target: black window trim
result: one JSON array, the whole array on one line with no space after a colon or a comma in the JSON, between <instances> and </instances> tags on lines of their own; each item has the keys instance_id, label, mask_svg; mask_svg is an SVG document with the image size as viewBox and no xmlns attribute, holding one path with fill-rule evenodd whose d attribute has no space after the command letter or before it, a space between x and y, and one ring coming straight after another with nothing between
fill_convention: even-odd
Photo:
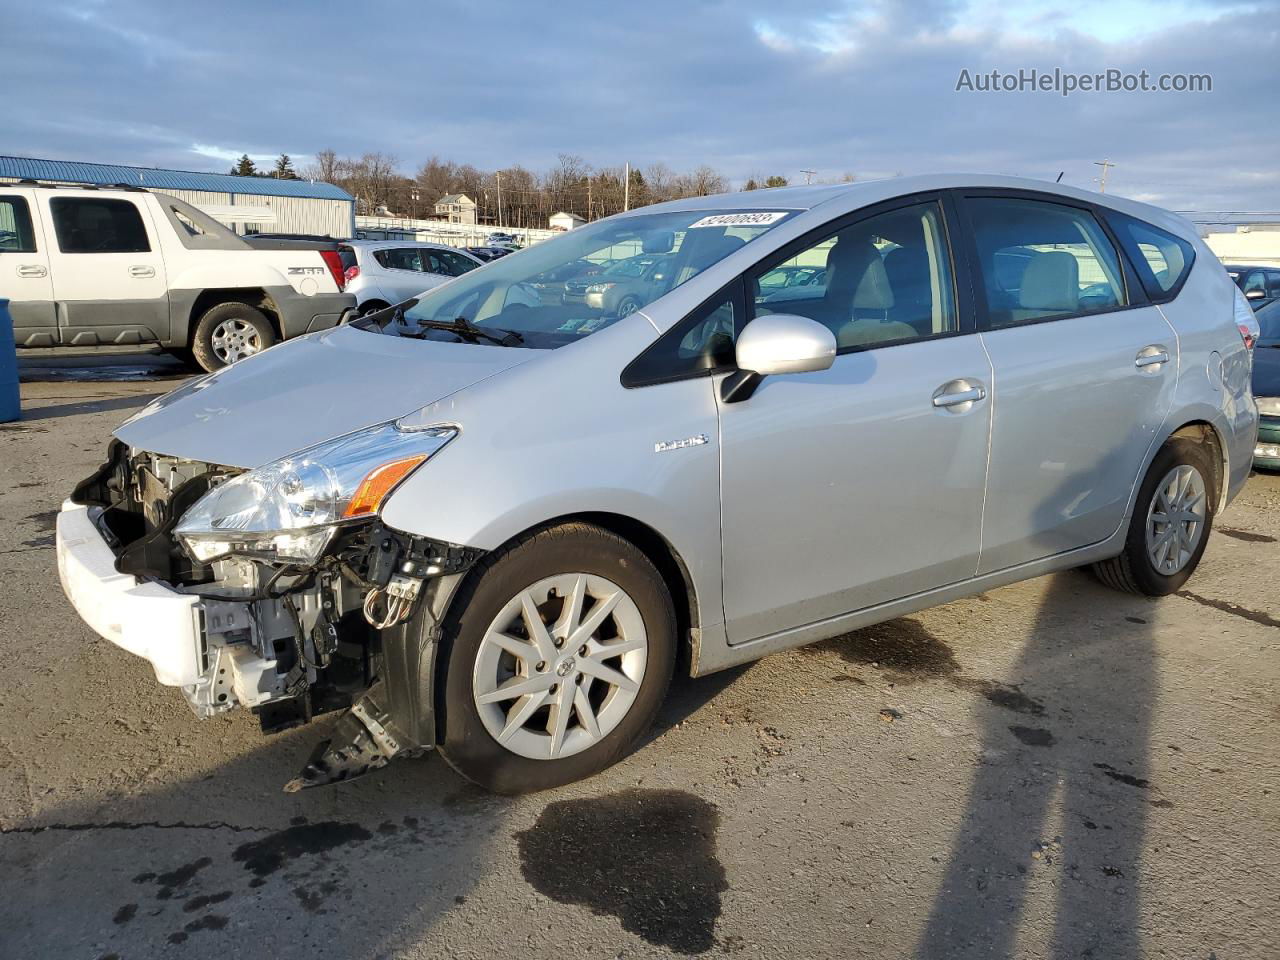
<instances>
[{"instance_id":1,"label":"black window trim","mask_svg":"<svg viewBox=\"0 0 1280 960\"><path fill-rule=\"evenodd\" d=\"M5 253L26 254L40 253L40 246L34 217L32 215L31 204L24 195L0 193L0 202L12 202L17 211L19 203L26 218L25 224L29 231L32 244L31 250L24 250L0 251ZM15 213L15 227L19 226ZM21 232L17 231L19 238L21 237Z\"/></svg>"},{"instance_id":2,"label":"black window trim","mask_svg":"<svg viewBox=\"0 0 1280 960\"><path fill-rule=\"evenodd\" d=\"M970 272L970 283L973 289L979 330L985 333L1108 314L1120 313L1149 306L1151 302L1124 245L1120 241L1105 215L1107 208L1092 202L1047 192L1012 188L984 188L956 188L951 191L955 198L961 220L961 230ZM1114 249L1122 274L1127 304L1104 310L1064 313L1009 324L993 325L977 250L976 235L966 200L987 198L1023 200L1046 203L1086 212L1092 216Z\"/></svg>"},{"instance_id":3,"label":"black window trim","mask_svg":"<svg viewBox=\"0 0 1280 960\"><path fill-rule=\"evenodd\" d=\"M732 300L736 327L738 322L736 317L746 315L745 274L739 274L703 301L627 363L620 376L620 383L624 388L633 389L733 372L737 369L736 363L720 364L700 370L674 371L670 374L646 377L638 376L634 370L649 354L665 347L670 340L680 338L687 334L690 325L698 323L727 300Z\"/></svg>"},{"instance_id":4,"label":"black window trim","mask_svg":"<svg viewBox=\"0 0 1280 960\"><path fill-rule=\"evenodd\" d=\"M1103 212L1103 217L1120 240L1120 246L1134 263L1137 277L1142 289L1146 291L1149 302L1153 304L1169 303L1176 298L1189 278L1198 256L1194 243L1163 227L1119 210L1101 208ZM1112 216L1126 218L1157 232L1169 235L1187 246L1190 255L1184 268L1176 283L1167 291L1162 290L1154 281L1154 274L1128 231L1122 230L1123 222L1113 224L1109 221ZM1143 267L1151 274L1152 287L1148 289Z\"/></svg>"},{"instance_id":5,"label":"black window trim","mask_svg":"<svg viewBox=\"0 0 1280 960\"><path fill-rule=\"evenodd\" d=\"M129 199L117 197L79 196L48 197L52 233L58 253L69 256L132 255L160 252L148 224L148 218L138 204ZM69 203L74 204L79 202L114 203L125 204L131 208L137 217L142 228L142 236L147 246L141 250L97 250L69 251L63 248L63 239L59 227L55 204Z\"/></svg>"}]
</instances>

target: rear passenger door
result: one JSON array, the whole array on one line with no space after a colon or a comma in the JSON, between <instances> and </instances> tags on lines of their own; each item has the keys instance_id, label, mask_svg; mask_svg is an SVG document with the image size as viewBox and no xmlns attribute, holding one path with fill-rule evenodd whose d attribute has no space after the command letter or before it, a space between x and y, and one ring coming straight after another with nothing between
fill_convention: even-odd
<instances>
[{"instance_id":1,"label":"rear passenger door","mask_svg":"<svg viewBox=\"0 0 1280 960\"><path fill-rule=\"evenodd\" d=\"M64 192L40 191L40 210L54 241L49 257L62 343L81 345L167 341L170 330L169 306L165 268L156 231L148 209L131 199L97 196L91 191Z\"/></svg>"},{"instance_id":2,"label":"rear passenger door","mask_svg":"<svg viewBox=\"0 0 1280 960\"><path fill-rule=\"evenodd\" d=\"M1178 370L1178 338L1157 307L1149 304L1135 274L1097 213L1087 204L1034 193L965 190L961 198L983 341L993 367L993 423L979 574L988 573L1105 540L1118 529L1137 475L1172 405Z\"/></svg>"},{"instance_id":3,"label":"rear passenger door","mask_svg":"<svg viewBox=\"0 0 1280 960\"><path fill-rule=\"evenodd\" d=\"M27 197L16 193L0 193L0 297L10 299L9 310L12 318L16 344L28 346L53 346L57 341L57 326L46 242L40 229L38 211L33 210Z\"/></svg>"},{"instance_id":4,"label":"rear passenger door","mask_svg":"<svg viewBox=\"0 0 1280 960\"><path fill-rule=\"evenodd\" d=\"M386 293L392 296L394 302L401 302L417 296L427 290L439 285L445 279L429 271L428 251L422 248L408 247L382 249L374 252L374 257L383 269L380 282Z\"/></svg>"}]
</instances>

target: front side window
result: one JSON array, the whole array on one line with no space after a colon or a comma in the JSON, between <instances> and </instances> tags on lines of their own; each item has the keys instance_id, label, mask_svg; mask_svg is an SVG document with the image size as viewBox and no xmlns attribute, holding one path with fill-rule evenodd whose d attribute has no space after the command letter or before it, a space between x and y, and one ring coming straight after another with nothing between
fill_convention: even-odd
<instances>
[{"instance_id":1,"label":"front side window","mask_svg":"<svg viewBox=\"0 0 1280 960\"><path fill-rule=\"evenodd\" d=\"M998 327L1112 310L1128 302L1118 253L1090 211L1055 203L1017 198L983 197L966 200L972 227L991 326Z\"/></svg>"},{"instance_id":2,"label":"front side window","mask_svg":"<svg viewBox=\"0 0 1280 960\"><path fill-rule=\"evenodd\" d=\"M659 213L643 213L597 221L498 260L425 293L398 318L394 313L378 327L382 332L440 340L551 349L575 342L646 306L751 242L791 216L792 211L731 211L679 210Z\"/></svg>"},{"instance_id":3,"label":"front side window","mask_svg":"<svg viewBox=\"0 0 1280 960\"><path fill-rule=\"evenodd\" d=\"M445 250L431 250L426 252L428 270L434 273L454 277L459 276L479 266L475 261L453 251Z\"/></svg>"},{"instance_id":4,"label":"front side window","mask_svg":"<svg viewBox=\"0 0 1280 960\"><path fill-rule=\"evenodd\" d=\"M0 195L0 253L33 253L38 251L27 201L21 197Z\"/></svg>"},{"instance_id":5,"label":"front side window","mask_svg":"<svg viewBox=\"0 0 1280 960\"><path fill-rule=\"evenodd\" d=\"M1163 300L1179 286L1189 271L1195 256L1193 246L1186 240L1145 222L1110 210L1106 215L1121 243L1126 246L1143 284L1152 299Z\"/></svg>"},{"instance_id":6,"label":"front side window","mask_svg":"<svg viewBox=\"0 0 1280 960\"><path fill-rule=\"evenodd\" d=\"M783 313L806 316L827 326L834 332L839 350L849 350L925 338L953 332L957 329L952 273L940 209L936 203L926 202L879 214L846 226L795 252L789 252L782 263L768 262L748 276L755 315ZM781 272L807 280L782 286L765 284Z\"/></svg>"},{"instance_id":7,"label":"front side window","mask_svg":"<svg viewBox=\"0 0 1280 960\"><path fill-rule=\"evenodd\" d=\"M55 197L49 201L59 248L62 252L75 254L148 252L150 247L140 212L132 202L125 200L90 197Z\"/></svg>"}]
</instances>

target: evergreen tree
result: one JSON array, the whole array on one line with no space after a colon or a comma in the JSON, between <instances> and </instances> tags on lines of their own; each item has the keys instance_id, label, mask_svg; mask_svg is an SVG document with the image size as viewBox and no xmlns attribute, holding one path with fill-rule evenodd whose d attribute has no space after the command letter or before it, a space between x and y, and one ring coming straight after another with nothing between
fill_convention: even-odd
<instances>
[{"instance_id":1,"label":"evergreen tree","mask_svg":"<svg viewBox=\"0 0 1280 960\"><path fill-rule=\"evenodd\" d=\"M783 187L788 185L788 179L779 175L775 175L767 178L765 182L765 187Z\"/></svg>"},{"instance_id":2,"label":"evergreen tree","mask_svg":"<svg viewBox=\"0 0 1280 960\"><path fill-rule=\"evenodd\" d=\"M291 158L286 154L281 154L275 163L275 167L271 174L272 178L294 180L300 179L293 167Z\"/></svg>"},{"instance_id":3,"label":"evergreen tree","mask_svg":"<svg viewBox=\"0 0 1280 960\"><path fill-rule=\"evenodd\" d=\"M238 176L257 176L258 172L254 163L247 154L243 154L242 156L232 168L230 174Z\"/></svg>"}]
</instances>

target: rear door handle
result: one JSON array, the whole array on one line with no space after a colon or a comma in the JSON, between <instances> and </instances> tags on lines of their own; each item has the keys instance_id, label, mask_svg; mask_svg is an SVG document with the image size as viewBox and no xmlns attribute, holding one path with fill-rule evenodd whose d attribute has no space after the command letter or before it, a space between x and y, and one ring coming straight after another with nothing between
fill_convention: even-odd
<instances>
[{"instance_id":1,"label":"rear door handle","mask_svg":"<svg viewBox=\"0 0 1280 960\"><path fill-rule=\"evenodd\" d=\"M145 265L136 265L129 268L130 275L136 278L150 278L155 276L155 268Z\"/></svg>"},{"instance_id":2,"label":"rear door handle","mask_svg":"<svg viewBox=\"0 0 1280 960\"><path fill-rule=\"evenodd\" d=\"M1167 363L1170 359L1167 349L1160 345L1150 345L1142 349L1137 355L1134 362L1136 367L1141 368Z\"/></svg>"},{"instance_id":3,"label":"rear door handle","mask_svg":"<svg viewBox=\"0 0 1280 960\"><path fill-rule=\"evenodd\" d=\"M974 381L963 379L957 379L940 386L933 394L932 401L933 406L939 408L949 408L954 412L964 412L971 408L973 403L985 399L986 391L983 385Z\"/></svg>"},{"instance_id":4,"label":"rear door handle","mask_svg":"<svg viewBox=\"0 0 1280 960\"><path fill-rule=\"evenodd\" d=\"M29 264L27 265L19 265L16 269L17 275L21 277L32 278L41 278L47 276L48 272L45 266L38 264Z\"/></svg>"}]
</instances>

